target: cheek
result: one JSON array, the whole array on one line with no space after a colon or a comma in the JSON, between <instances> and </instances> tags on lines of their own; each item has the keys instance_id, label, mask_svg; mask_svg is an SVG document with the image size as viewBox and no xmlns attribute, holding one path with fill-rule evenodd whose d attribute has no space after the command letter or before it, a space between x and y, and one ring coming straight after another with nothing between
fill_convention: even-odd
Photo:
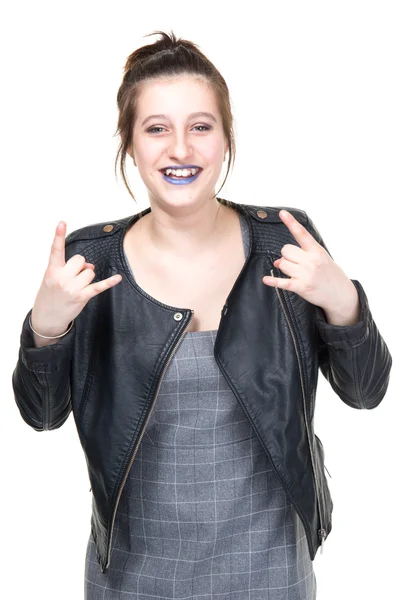
<instances>
[{"instance_id":1,"label":"cheek","mask_svg":"<svg viewBox=\"0 0 400 600\"><path fill-rule=\"evenodd\" d=\"M204 151L204 155L206 155L209 162L222 162L225 152L225 145L219 141L215 141L214 143L210 143L205 146Z\"/></svg>"},{"instance_id":2,"label":"cheek","mask_svg":"<svg viewBox=\"0 0 400 600\"><path fill-rule=\"evenodd\" d=\"M138 163L142 164L144 168L152 165L157 158L159 153L158 153L156 148L152 146L138 143L138 144L134 145L134 150L136 159Z\"/></svg>"}]
</instances>

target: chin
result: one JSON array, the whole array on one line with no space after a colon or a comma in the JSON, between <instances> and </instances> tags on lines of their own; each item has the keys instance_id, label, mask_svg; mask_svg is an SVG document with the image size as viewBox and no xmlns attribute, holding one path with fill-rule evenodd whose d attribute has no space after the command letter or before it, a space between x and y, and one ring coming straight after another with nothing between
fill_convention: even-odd
<instances>
[{"instance_id":1,"label":"chin","mask_svg":"<svg viewBox=\"0 0 400 600\"><path fill-rule=\"evenodd\" d=\"M177 189L172 189L169 193L164 190L161 191L157 190L149 190L149 199L157 203L166 204L173 206L185 206L198 203L203 199L206 198L210 199L215 196L215 189L204 189L188 190L184 188L187 186L177 186Z\"/></svg>"}]
</instances>

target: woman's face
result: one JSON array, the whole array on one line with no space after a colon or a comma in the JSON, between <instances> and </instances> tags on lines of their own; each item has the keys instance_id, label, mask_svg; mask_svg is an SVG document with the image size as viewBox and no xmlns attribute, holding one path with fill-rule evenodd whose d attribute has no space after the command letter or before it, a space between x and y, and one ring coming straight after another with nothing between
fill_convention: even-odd
<instances>
[{"instance_id":1,"label":"woman's face","mask_svg":"<svg viewBox=\"0 0 400 600\"><path fill-rule=\"evenodd\" d=\"M148 190L150 200L175 206L189 205L213 197L228 146L224 136L222 122L214 92L208 84L194 76L185 75L151 81L144 84L139 92L137 106L137 114L133 130L132 155L137 166L141 177ZM175 167L184 169L176 174L164 170Z\"/></svg>"}]
</instances>

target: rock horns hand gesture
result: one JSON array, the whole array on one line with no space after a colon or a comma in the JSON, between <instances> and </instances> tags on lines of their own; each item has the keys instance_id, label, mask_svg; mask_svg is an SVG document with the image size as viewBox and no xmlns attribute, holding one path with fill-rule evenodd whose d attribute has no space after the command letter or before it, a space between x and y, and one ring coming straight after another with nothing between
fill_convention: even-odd
<instances>
[{"instance_id":1,"label":"rock horns hand gesture","mask_svg":"<svg viewBox=\"0 0 400 600\"><path fill-rule=\"evenodd\" d=\"M285 278L266 276L262 279L264 284L294 292L307 301L323 309L329 322L336 325L350 325L359 322L360 308L357 289L353 283L333 260L324 247L320 245L307 229L288 212L280 209L279 216L300 246L285 244L281 250L282 257L272 263L290 278Z\"/></svg>"},{"instance_id":2,"label":"rock horns hand gesture","mask_svg":"<svg viewBox=\"0 0 400 600\"><path fill-rule=\"evenodd\" d=\"M85 257L78 254L74 255L66 262L65 249L66 223L62 220L56 228L48 265L42 282L35 300L31 315L32 328L44 336L57 336L66 330L68 324L78 316L90 299L99 294L118 284L122 279L120 274L114 275L103 280L91 283L95 278L94 264L86 262Z\"/></svg>"}]
</instances>

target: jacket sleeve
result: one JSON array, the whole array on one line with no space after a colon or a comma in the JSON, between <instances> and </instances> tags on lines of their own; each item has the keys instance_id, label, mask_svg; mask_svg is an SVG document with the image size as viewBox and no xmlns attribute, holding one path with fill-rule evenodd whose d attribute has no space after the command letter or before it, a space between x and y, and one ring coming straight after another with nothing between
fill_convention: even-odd
<instances>
[{"instance_id":1,"label":"jacket sleeve","mask_svg":"<svg viewBox=\"0 0 400 600\"><path fill-rule=\"evenodd\" d=\"M35 347L33 335L29 324L32 308L23 321L18 359L16 366L12 375L12 384L16 403L24 420L36 431L52 430L61 427L67 419L72 409L70 380L76 324L74 324L70 331L54 344L39 348ZM71 256L76 253L76 245L71 243L74 231L65 238L65 260L68 261Z\"/></svg>"},{"instance_id":2,"label":"jacket sleeve","mask_svg":"<svg viewBox=\"0 0 400 600\"><path fill-rule=\"evenodd\" d=\"M39 348L35 348L32 332L29 325L30 309L23 323L20 341L19 355L16 367L12 375L12 384L16 403L24 420L34 429L38 431L50 430L58 428L66 421L71 411L70 369L75 331L75 326L55 344Z\"/></svg>"},{"instance_id":3,"label":"jacket sleeve","mask_svg":"<svg viewBox=\"0 0 400 600\"><path fill-rule=\"evenodd\" d=\"M349 406L360 409L367 409L376 408L385 395L389 382L389 376L392 364L392 358L387 346L376 325L370 311L367 296L361 284L356 280L351 279L358 292L361 308L360 321L354 325L344 326L333 325L328 323L322 307L316 307L316 322L319 335L319 367L322 373L338 396ZM313 222L308 216L307 229L331 256Z\"/></svg>"}]
</instances>

